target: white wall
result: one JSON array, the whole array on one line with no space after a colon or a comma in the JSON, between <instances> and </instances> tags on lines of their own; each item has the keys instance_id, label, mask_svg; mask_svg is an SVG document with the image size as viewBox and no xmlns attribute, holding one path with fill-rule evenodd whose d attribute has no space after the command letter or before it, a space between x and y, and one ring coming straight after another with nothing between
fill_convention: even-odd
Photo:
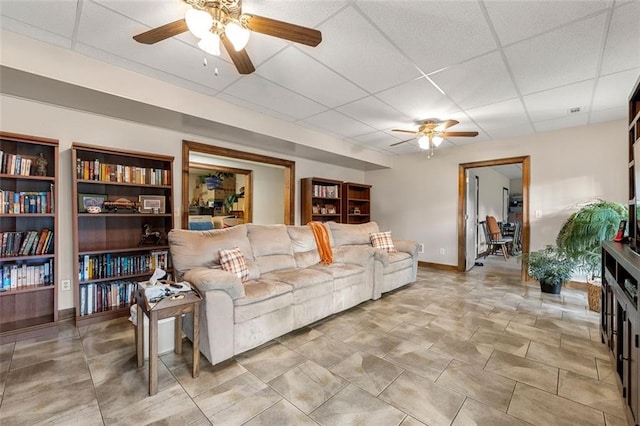
<instances>
[{"instance_id":1,"label":"white wall","mask_svg":"<svg viewBox=\"0 0 640 426\"><path fill-rule=\"evenodd\" d=\"M494 216L498 222L502 221L507 219L503 217L503 188L509 188L509 179L488 167L470 169L479 177L479 200L478 216L480 221L484 220L487 215Z\"/></svg>"},{"instance_id":2,"label":"white wall","mask_svg":"<svg viewBox=\"0 0 640 426\"><path fill-rule=\"evenodd\" d=\"M521 194L522 194L523 182L521 178L517 178L515 179L511 179L510 182L509 186L510 190L510 195Z\"/></svg>"},{"instance_id":3,"label":"white wall","mask_svg":"<svg viewBox=\"0 0 640 426\"><path fill-rule=\"evenodd\" d=\"M554 242L563 220L575 209L577 204L596 197L623 203L627 203L628 179L627 134L625 120L560 130L528 136L438 150L432 159L419 155L396 156L392 169L366 172L365 179L382 196L372 197L372 213L383 229L391 229L395 237L415 239L425 244L425 253L420 255L420 260L449 265L457 265L457 225L458 165L462 163L527 155L531 156L530 213L531 248L535 250ZM439 255L439 248L445 248L445 255Z\"/></svg>"},{"instance_id":4,"label":"white wall","mask_svg":"<svg viewBox=\"0 0 640 426\"><path fill-rule=\"evenodd\" d=\"M60 144L59 209L59 227L58 232L60 244L58 280L71 279L75 276L73 269L73 260L71 196L72 168L70 146L74 142L168 155L175 156L173 173L175 186L174 209L174 223L177 227L181 222L181 152L183 139L267 155L274 155L270 152L252 149L226 142L130 122L7 96L0 95L0 123L2 131L58 139ZM278 157L296 161L297 186L300 176L318 176L341 180L364 181L364 172L323 163L300 159L295 157L278 155ZM60 291L58 305L60 310L74 307L73 291ZM277 195L265 190L260 192L273 203L282 205L283 201ZM299 194L296 190L295 211L295 220L299 223ZM257 218L265 223L269 219Z\"/></svg>"}]
</instances>

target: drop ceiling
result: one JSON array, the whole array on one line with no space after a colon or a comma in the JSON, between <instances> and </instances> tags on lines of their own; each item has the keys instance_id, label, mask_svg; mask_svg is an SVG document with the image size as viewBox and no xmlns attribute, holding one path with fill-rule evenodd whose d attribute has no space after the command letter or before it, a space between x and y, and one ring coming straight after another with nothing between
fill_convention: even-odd
<instances>
[{"instance_id":1,"label":"drop ceiling","mask_svg":"<svg viewBox=\"0 0 640 426\"><path fill-rule=\"evenodd\" d=\"M451 138L444 141L445 146L469 144L625 118L627 98L640 72L640 1L535 1L378 1L327 1L323 0L291 1L243 0L243 11L319 29L324 41L315 49L253 32L246 49L257 70L247 77L238 74L224 51L221 57L208 56L197 47L195 38L189 32L150 46L136 43L131 36L183 17L188 6L180 0L70 0L26 1L0 0L0 28L60 46L105 62L181 86L387 154L407 154L420 151L415 141L389 147L407 136L391 132L391 128L417 128L416 122L430 118L459 120L453 131L479 131L477 138Z\"/></svg>"}]
</instances>

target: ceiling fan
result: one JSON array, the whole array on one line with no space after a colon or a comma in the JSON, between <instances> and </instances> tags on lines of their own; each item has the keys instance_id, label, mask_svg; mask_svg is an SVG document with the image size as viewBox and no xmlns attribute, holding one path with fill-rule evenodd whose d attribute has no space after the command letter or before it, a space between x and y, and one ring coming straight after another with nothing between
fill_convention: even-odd
<instances>
[{"instance_id":1,"label":"ceiling fan","mask_svg":"<svg viewBox=\"0 0 640 426\"><path fill-rule=\"evenodd\" d=\"M478 132L474 131L468 132L457 132L445 131L450 127L459 124L459 122L455 120L438 121L434 120L426 120L419 126L418 130L391 129L395 132L409 133L415 134L418 139L418 144L420 148L428 151L428 159L434 154L435 147L439 146L444 138L453 137L474 137L478 135ZM413 140L413 138L392 144L391 146L396 146Z\"/></svg>"},{"instance_id":2,"label":"ceiling fan","mask_svg":"<svg viewBox=\"0 0 640 426\"><path fill-rule=\"evenodd\" d=\"M250 74L256 70L244 48L252 31L315 47L322 41L321 31L256 15L242 14L242 0L182 0L192 7L186 13L186 17L139 34L133 37L137 42L145 44L152 44L180 34L189 30L200 39L198 46L206 52L216 56L220 54L220 40L240 74Z\"/></svg>"}]
</instances>

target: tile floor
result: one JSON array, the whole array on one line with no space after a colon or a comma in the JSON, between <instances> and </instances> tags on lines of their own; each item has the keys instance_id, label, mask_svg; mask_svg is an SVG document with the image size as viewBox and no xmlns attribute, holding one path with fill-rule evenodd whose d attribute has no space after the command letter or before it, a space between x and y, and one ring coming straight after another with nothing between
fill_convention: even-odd
<instances>
[{"instance_id":1,"label":"tile floor","mask_svg":"<svg viewBox=\"0 0 640 426\"><path fill-rule=\"evenodd\" d=\"M489 263L464 274L421 268L416 283L292 333L213 368L204 358L198 379L190 377L191 345L186 341L184 355L163 354L159 364L158 395L147 396L147 369L136 369L133 327L123 319L80 329L70 327L54 339L25 341L0 346L0 425L42 424L83 425L117 424L234 425L495 425L625 425L625 413L606 348L599 342L598 315L587 310L585 292L564 288L561 296L541 295L535 283L524 285L512 270L491 268Z\"/></svg>"}]
</instances>

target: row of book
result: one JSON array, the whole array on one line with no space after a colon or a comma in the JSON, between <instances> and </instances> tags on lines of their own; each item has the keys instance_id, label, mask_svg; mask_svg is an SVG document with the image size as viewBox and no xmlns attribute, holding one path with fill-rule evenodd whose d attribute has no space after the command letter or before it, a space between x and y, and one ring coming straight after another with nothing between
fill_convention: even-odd
<instances>
[{"instance_id":1,"label":"row of book","mask_svg":"<svg viewBox=\"0 0 640 426\"><path fill-rule=\"evenodd\" d=\"M168 250L159 250L143 254L124 256L116 255L108 253L97 255L81 255L79 259L79 277L80 281L85 281L99 279L106 279L126 275L141 274L147 272L151 273L157 268L165 270L170 266L170 260Z\"/></svg>"},{"instance_id":2,"label":"row of book","mask_svg":"<svg viewBox=\"0 0 640 426\"><path fill-rule=\"evenodd\" d=\"M50 259L46 262L38 264L15 263L3 265L0 269L0 282L3 290L16 289L30 286L47 285L54 285L54 280L53 259Z\"/></svg>"},{"instance_id":3,"label":"row of book","mask_svg":"<svg viewBox=\"0 0 640 426\"><path fill-rule=\"evenodd\" d=\"M78 179L107 182L130 183L149 185L170 185L170 171L165 169L149 168L125 165L102 163L98 160L85 160L77 159L76 170Z\"/></svg>"},{"instance_id":4,"label":"row of book","mask_svg":"<svg viewBox=\"0 0 640 426\"><path fill-rule=\"evenodd\" d=\"M313 196L323 198L339 198L339 192L338 185L313 185Z\"/></svg>"},{"instance_id":5,"label":"row of book","mask_svg":"<svg viewBox=\"0 0 640 426\"><path fill-rule=\"evenodd\" d=\"M53 209L52 196L52 192L45 192L25 191L17 192L5 190L0 190L0 213L7 214L43 213L52 213Z\"/></svg>"},{"instance_id":6,"label":"row of book","mask_svg":"<svg viewBox=\"0 0 640 426\"><path fill-rule=\"evenodd\" d=\"M0 150L0 174L16 175L27 176L31 176L31 167L33 164L33 157L29 157L8 153Z\"/></svg>"},{"instance_id":7,"label":"row of book","mask_svg":"<svg viewBox=\"0 0 640 426\"><path fill-rule=\"evenodd\" d=\"M7 257L28 256L48 254L53 253L54 244L53 231L49 229L45 228L38 232L34 230L28 231L24 231L0 232L0 257Z\"/></svg>"},{"instance_id":8,"label":"row of book","mask_svg":"<svg viewBox=\"0 0 640 426\"><path fill-rule=\"evenodd\" d=\"M95 283L85 284L80 286L80 316L88 315L113 309L129 306L133 301L137 287L137 282L131 281L115 281L104 283Z\"/></svg>"}]
</instances>

